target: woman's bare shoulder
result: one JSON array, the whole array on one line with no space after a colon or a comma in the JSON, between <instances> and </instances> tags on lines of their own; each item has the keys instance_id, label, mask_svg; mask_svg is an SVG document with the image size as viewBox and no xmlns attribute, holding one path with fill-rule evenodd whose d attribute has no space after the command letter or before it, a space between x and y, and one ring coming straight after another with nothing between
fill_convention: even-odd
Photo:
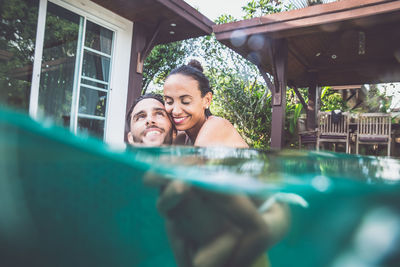
<instances>
[{"instance_id":1,"label":"woman's bare shoulder","mask_svg":"<svg viewBox=\"0 0 400 267\"><path fill-rule=\"evenodd\" d=\"M206 121L203 126L210 127L222 127L220 126L228 127L224 130L230 130L234 129L234 127L230 122L230 121L224 118L215 116L210 116Z\"/></svg>"},{"instance_id":2,"label":"woman's bare shoulder","mask_svg":"<svg viewBox=\"0 0 400 267\"><path fill-rule=\"evenodd\" d=\"M216 116L212 116L208 118L202 127L196 139L195 145L200 146L219 146L242 147L248 147L246 143L239 134L231 123L226 119Z\"/></svg>"}]
</instances>

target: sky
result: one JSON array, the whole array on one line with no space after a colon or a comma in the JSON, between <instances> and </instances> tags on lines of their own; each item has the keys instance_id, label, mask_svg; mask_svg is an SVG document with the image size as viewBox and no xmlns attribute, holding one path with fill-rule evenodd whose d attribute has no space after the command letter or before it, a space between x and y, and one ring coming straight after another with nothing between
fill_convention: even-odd
<instances>
[{"instance_id":1,"label":"sky","mask_svg":"<svg viewBox=\"0 0 400 267\"><path fill-rule=\"evenodd\" d=\"M245 0L184 0L193 7L197 9L204 15L213 21L219 16L223 14L229 14L236 18L241 18L244 14L241 7L245 5L249 1Z\"/></svg>"}]
</instances>

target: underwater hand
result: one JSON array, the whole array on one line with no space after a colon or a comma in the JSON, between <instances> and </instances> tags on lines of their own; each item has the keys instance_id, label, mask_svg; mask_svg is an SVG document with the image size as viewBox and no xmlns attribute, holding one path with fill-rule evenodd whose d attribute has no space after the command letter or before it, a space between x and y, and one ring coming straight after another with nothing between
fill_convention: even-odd
<instances>
[{"instance_id":1,"label":"underwater hand","mask_svg":"<svg viewBox=\"0 0 400 267\"><path fill-rule=\"evenodd\" d=\"M164 189L161 193L157 201L157 208L161 215L165 217L169 211L178 205L190 190L190 186L181 181L179 181L175 180L168 183Z\"/></svg>"}]
</instances>

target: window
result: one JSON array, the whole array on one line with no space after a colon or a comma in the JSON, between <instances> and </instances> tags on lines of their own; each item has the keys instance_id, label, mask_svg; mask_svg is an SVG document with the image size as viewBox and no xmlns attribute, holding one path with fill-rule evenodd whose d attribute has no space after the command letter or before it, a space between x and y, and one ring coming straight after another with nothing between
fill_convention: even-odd
<instances>
[{"instance_id":1,"label":"window","mask_svg":"<svg viewBox=\"0 0 400 267\"><path fill-rule=\"evenodd\" d=\"M51 119L54 123L68 128L75 133L86 133L102 138L108 142L123 143L125 107L128 85L133 23L88 0L8 0L0 2L0 104L29 112L33 118L42 117Z\"/></svg>"},{"instance_id":2,"label":"window","mask_svg":"<svg viewBox=\"0 0 400 267\"><path fill-rule=\"evenodd\" d=\"M38 111L41 116L52 119L56 123L68 127L74 132L86 132L103 139L106 118L107 102L110 85L110 73L112 57L113 31L112 31L68 10L49 2L47 6L47 11L41 71L39 91L39 98Z\"/></svg>"}]
</instances>

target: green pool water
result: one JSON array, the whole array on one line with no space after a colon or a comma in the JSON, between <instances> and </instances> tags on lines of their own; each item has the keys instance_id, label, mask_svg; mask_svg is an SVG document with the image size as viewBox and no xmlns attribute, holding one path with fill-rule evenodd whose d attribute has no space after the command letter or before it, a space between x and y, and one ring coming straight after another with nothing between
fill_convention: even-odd
<instances>
[{"instance_id":1,"label":"green pool water","mask_svg":"<svg viewBox=\"0 0 400 267\"><path fill-rule=\"evenodd\" d=\"M232 194L247 194L253 197L264 198L274 195L289 203L291 214L291 226L287 235L267 253L273 266L396 266L400 260L400 161L392 158L379 158L322 152L290 151L261 151L250 149L205 148L179 147L135 148L122 149L108 146L98 140L74 136L66 130L52 126L48 123L37 123L26 116L9 110L0 109L0 266L176 266L165 234L163 219L154 208L159 189L143 185L142 177L146 172L152 171L168 179L180 179L204 189Z\"/></svg>"}]
</instances>

